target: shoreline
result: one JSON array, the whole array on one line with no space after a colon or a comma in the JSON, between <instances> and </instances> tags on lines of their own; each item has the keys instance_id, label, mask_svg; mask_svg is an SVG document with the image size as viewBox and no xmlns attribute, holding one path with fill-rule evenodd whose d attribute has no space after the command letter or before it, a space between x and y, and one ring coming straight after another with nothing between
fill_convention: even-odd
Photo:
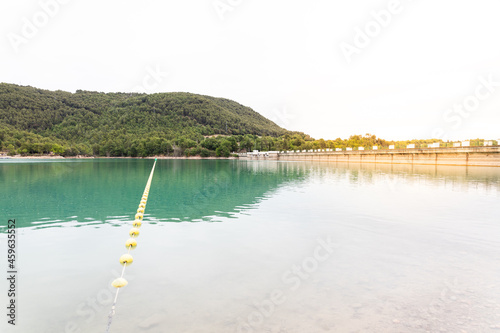
<instances>
[{"instance_id":1,"label":"shoreline","mask_svg":"<svg viewBox=\"0 0 500 333\"><path fill-rule=\"evenodd\" d=\"M98 157L94 156L84 156L80 155L69 157L65 157L58 155L32 155L28 156L14 155L15 156L0 155L0 160L5 159L5 160L18 159L52 159L56 160L63 159L192 159L196 160L205 159L209 160L226 159L224 160L233 159L238 160L240 158L236 157L216 157L186 156L179 156L181 157L158 155L160 156L136 157L110 157L102 156Z\"/></svg>"}]
</instances>

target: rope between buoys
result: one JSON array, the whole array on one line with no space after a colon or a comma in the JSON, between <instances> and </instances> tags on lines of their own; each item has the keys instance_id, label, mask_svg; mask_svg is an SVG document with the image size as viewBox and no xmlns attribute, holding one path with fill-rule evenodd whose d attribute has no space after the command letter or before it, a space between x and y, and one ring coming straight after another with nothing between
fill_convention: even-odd
<instances>
[{"instance_id":1,"label":"rope between buoys","mask_svg":"<svg viewBox=\"0 0 500 333\"><path fill-rule=\"evenodd\" d=\"M113 317L115 313L116 305L120 288L125 286L129 283L123 278L125 271L126 267L132 263L133 259L130 253L131 249L135 248L138 243L134 240L140 234L138 229L142 224L142 222L152 180L156 164L157 159L155 159L154 163L152 168L142 197L133 223L133 228L129 231L130 239L126 242L127 254L120 256L120 262L123 266L121 276L113 281L112 284L116 289L116 292L113 304L110 312L108 316L108 323L106 333L109 333Z\"/></svg>"}]
</instances>

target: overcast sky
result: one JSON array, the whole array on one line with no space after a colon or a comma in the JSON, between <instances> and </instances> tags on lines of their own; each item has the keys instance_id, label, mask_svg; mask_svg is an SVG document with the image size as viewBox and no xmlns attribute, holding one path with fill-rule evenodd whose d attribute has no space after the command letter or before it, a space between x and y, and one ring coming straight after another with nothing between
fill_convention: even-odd
<instances>
[{"instance_id":1,"label":"overcast sky","mask_svg":"<svg viewBox=\"0 0 500 333\"><path fill-rule=\"evenodd\" d=\"M78 89L107 92L143 91L149 93L182 91L228 98L250 107L288 129L306 132L316 138L346 138L353 134L371 133L386 139L440 138L454 140L479 137L490 139L500 139L500 2L496 0L421 0L345 1L323 0L171 0L157 1L105 0L23 0L0 2L0 81L54 90L74 91Z\"/></svg>"}]
</instances>

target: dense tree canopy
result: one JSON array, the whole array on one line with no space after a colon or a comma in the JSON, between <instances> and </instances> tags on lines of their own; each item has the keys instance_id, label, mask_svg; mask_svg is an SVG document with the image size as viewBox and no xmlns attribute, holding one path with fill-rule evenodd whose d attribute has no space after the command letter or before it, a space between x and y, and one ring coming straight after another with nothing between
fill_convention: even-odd
<instances>
[{"instance_id":1,"label":"dense tree canopy","mask_svg":"<svg viewBox=\"0 0 500 333\"><path fill-rule=\"evenodd\" d=\"M287 131L249 108L230 100L187 93L160 93L156 94L120 93L104 93L84 91L73 93L61 91L50 91L29 87L0 83L0 151L16 154L54 154L66 156L84 155L103 156L143 156L162 155L185 156L215 156L226 157L235 152L258 150L263 151L302 150L349 147L371 149L374 145L384 149L394 144L397 149L412 143L418 147L427 147L428 143L439 142L443 145L453 145L437 139L400 141L387 141L370 134L352 136L347 139L317 140L303 133ZM471 140L471 145L482 145L484 140Z\"/></svg>"},{"instance_id":2,"label":"dense tree canopy","mask_svg":"<svg viewBox=\"0 0 500 333\"><path fill-rule=\"evenodd\" d=\"M52 91L1 83L0 88L0 150L24 154L49 153L68 155L78 154L108 156L144 156L162 154L183 154L187 149L198 148L205 148L215 153L220 144L217 139L209 139L216 143L200 145L206 137L215 135L236 136L252 135L276 137L288 132L249 108L230 100L187 93L132 94L120 93L103 93L84 91L73 93L58 91ZM235 152L239 147L234 137L224 147Z\"/></svg>"}]
</instances>

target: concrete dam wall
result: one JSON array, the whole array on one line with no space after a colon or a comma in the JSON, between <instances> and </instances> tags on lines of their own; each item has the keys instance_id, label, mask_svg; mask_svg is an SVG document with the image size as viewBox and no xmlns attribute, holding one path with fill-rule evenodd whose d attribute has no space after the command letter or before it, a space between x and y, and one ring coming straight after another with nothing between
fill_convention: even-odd
<instances>
[{"instance_id":1,"label":"concrete dam wall","mask_svg":"<svg viewBox=\"0 0 500 333\"><path fill-rule=\"evenodd\" d=\"M487 147L471 147L429 148L386 150L334 151L319 150L311 152L259 152L240 154L240 159L257 160L303 161L317 161L332 162L355 163L374 163L397 164L428 165L480 166L500 167L500 146L489 146Z\"/></svg>"}]
</instances>

